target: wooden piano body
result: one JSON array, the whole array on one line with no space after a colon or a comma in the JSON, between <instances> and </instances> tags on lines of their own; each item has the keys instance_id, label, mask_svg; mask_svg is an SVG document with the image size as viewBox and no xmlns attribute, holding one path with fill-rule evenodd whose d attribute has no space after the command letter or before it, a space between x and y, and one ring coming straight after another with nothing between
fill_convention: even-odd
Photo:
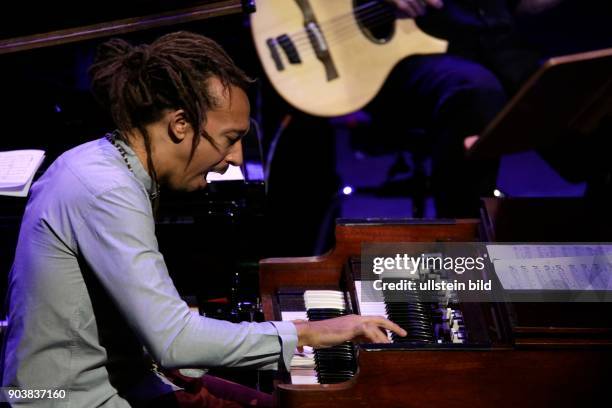
<instances>
[{"instance_id":1,"label":"wooden piano body","mask_svg":"<svg viewBox=\"0 0 612 408\"><path fill-rule=\"evenodd\" d=\"M612 321L609 304L515 304L513 325L508 322L506 305L497 303L479 304L471 303L472 313L480 314L491 329L491 343L484 347L473 346L443 347L436 345L361 345L358 352L358 372L350 381L337 384L292 384L281 381L276 385L275 396L278 407L344 407L370 406L393 407L506 407L589 406L607 399L612 361ZM326 288L340 284L347 257L359 254L361 242L404 242L477 241L488 235L479 220L458 220L454 222L354 223L341 221L336 228L336 247L329 253L321 257L267 259L260 262L260 285L265 317L269 320L279 320L281 316L277 296L278 291L289 288ZM582 312L572 313L572 308L589 314L586 322L582 321ZM498 201L488 210L496 216L501 216L495 211Z\"/></svg>"}]
</instances>

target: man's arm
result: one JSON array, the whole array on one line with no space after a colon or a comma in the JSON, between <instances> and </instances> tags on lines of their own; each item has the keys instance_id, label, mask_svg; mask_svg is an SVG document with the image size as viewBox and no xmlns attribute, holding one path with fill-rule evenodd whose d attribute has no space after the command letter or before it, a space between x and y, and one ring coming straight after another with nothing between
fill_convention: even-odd
<instances>
[{"instance_id":1,"label":"man's arm","mask_svg":"<svg viewBox=\"0 0 612 408\"><path fill-rule=\"evenodd\" d=\"M291 323L279 323L278 327L270 323L256 323L234 324L204 317L192 312L180 297L168 273L163 257L158 249L151 209L144 191L122 187L105 192L92 200L85 220L76 233L79 251L142 343L155 360L167 367L204 366L260 366L278 362L282 346L293 349L297 343L295 328Z\"/></svg>"},{"instance_id":2,"label":"man's arm","mask_svg":"<svg viewBox=\"0 0 612 408\"><path fill-rule=\"evenodd\" d=\"M273 322L236 324L203 317L190 311L179 295L168 274L163 257L159 252L154 232L154 224L147 199L143 192L128 188L116 188L97 197L92 201L85 221L77 233L79 250L128 322L154 359L166 367L210 366L262 366L283 361L287 367L296 345L329 346L353 339L386 342L387 338L378 328L388 328L402 335L406 332L383 318L348 316L323 322L307 323Z\"/></svg>"}]
</instances>

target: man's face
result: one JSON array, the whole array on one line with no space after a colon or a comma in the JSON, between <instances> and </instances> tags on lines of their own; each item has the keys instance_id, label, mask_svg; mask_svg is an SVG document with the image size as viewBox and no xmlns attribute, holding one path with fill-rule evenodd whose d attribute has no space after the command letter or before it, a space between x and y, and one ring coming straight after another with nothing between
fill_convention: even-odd
<instances>
[{"instance_id":1,"label":"man's face","mask_svg":"<svg viewBox=\"0 0 612 408\"><path fill-rule=\"evenodd\" d=\"M172 189L188 191L205 188L206 184L206 176L209 171L224 173L230 164L238 166L242 164L242 151L241 138L248 132L250 123L249 117L250 109L248 98L245 92L237 86L231 86L225 89L218 79L214 78L209 81L209 90L216 99L217 103L215 109L207 111L207 120L203 132L196 132L189 126L187 137L175 146L173 164L169 165L165 183ZM193 137L201 138L190 161ZM206 139L204 132L208 135Z\"/></svg>"}]
</instances>

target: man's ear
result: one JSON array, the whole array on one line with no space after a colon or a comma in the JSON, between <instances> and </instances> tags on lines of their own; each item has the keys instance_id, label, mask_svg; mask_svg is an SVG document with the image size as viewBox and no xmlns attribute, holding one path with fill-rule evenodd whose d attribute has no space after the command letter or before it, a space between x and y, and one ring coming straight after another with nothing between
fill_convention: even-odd
<instances>
[{"instance_id":1,"label":"man's ear","mask_svg":"<svg viewBox=\"0 0 612 408\"><path fill-rule=\"evenodd\" d=\"M191 125L186 121L184 110L180 109L170 113L169 116L168 129L168 133L171 139L175 143L179 143L186 139L188 133L191 129Z\"/></svg>"}]
</instances>

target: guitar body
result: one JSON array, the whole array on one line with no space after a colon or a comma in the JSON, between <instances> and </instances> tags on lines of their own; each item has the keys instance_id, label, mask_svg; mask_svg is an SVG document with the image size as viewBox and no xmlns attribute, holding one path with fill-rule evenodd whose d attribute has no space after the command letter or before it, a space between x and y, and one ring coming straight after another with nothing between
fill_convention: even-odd
<instances>
[{"instance_id":1,"label":"guitar body","mask_svg":"<svg viewBox=\"0 0 612 408\"><path fill-rule=\"evenodd\" d=\"M355 10L353 0L258 0L256 13L251 15L251 26L254 40L258 54L267 75L278 93L294 107L310 114L318 116L334 116L346 114L360 109L377 94L393 67L402 59L413 54L440 53L445 51L447 42L427 35L418 28L412 19L396 19L387 11L388 21L382 21L384 16L380 10L368 10L368 4L361 4ZM315 19L326 44L328 67L318 58L311 38L321 38L314 35L309 36L304 26L309 11ZM289 61L289 52L279 45L286 34L300 61ZM367 27L373 27L380 30L383 23L387 24L389 35L385 38L374 37ZM303 7L308 7L306 15Z\"/></svg>"}]
</instances>

